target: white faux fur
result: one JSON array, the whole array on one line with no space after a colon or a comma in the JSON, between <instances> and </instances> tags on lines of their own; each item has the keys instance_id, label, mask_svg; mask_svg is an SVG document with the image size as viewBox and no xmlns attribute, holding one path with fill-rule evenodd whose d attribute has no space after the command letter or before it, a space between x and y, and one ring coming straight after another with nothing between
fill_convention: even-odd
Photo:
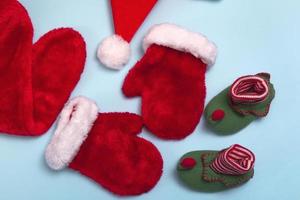
<instances>
[{"instance_id":1,"label":"white faux fur","mask_svg":"<svg viewBox=\"0 0 300 200\"><path fill-rule=\"evenodd\" d=\"M68 103L66 105L60 114L60 118L58 122L57 128L51 141L47 147L45 155L46 161L49 167L55 170L59 170L67 167L74 158L79 151L80 147L87 137L92 127L94 122L97 118L98 114L98 108L96 103L84 97L78 97L73 99Z\"/></svg>"},{"instance_id":2,"label":"white faux fur","mask_svg":"<svg viewBox=\"0 0 300 200\"><path fill-rule=\"evenodd\" d=\"M200 59L205 63L210 66L214 64L216 59L217 52L217 48L215 44L211 42L204 36L198 33L191 32L181 27L172 24L164 23L166 24L161 24L153 26L145 37L144 40L143 47L145 51L153 44L169 47L177 50L189 53Z\"/></svg>"},{"instance_id":3,"label":"white faux fur","mask_svg":"<svg viewBox=\"0 0 300 200\"><path fill-rule=\"evenodd\" d=\"M122 68L123 66L127 64L130 58L131 52L130 46L128 42L124 40L121 36L117 35L113 35L104 39L101 43L98 49L97 55L99 59L105 66L109 68L118 70Z\"/></svg>"}]
</instances>

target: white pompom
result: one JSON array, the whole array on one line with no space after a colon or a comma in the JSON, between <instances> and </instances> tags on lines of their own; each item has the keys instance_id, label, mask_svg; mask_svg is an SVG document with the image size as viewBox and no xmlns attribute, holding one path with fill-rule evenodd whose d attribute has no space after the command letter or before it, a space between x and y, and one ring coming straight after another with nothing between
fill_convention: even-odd
<instances>
[{"instance_id":1,"label":"white pompom","mask_svg":"<svg viewBox=\"0 0 300 200\"><path fill-rule=\"evenodd\" d=\"M130 46L128 42L124 40L121 36L117 35L113 35L104 39L101 43L98 49L97 55L99 59L103 64L109 68L118 70L122 68L123 66L127 64L130 58L131 52Z\"/></svg>"}]
</instances>

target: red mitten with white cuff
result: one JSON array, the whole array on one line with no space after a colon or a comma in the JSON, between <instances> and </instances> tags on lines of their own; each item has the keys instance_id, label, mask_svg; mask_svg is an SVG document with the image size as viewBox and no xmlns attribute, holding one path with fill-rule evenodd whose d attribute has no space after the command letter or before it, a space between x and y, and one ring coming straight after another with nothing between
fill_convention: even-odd
<instances>
[{"instance_id":1,"label":"red mitten with white cuff","mask_svg":"<svg viewBox=\"0 0 300 200\"><path fill-rule=\"evenodd\" d=\"M16 0L4 0L0 2L0 68L0 105L0 132L16 135L33 136L37 136L46 132L55 120L72 91L79 80L85 64L86 52L84 40L79 33L69 28L55 29L42 36L34 45L32 41L33 35L33 29L31 21L25 8Z\"/></svg>"},{"instance_id":2,"label":"red mitten with white cuff","mask_svg":"<svg viewBox=\"0 0 300 200\"><path fill-rule=\"evenodd\" d=\"M94 102L84 97L77 97L69 102L62 111L57 128L52 139L47 148L45 156L49 167L55 170L59 170L68 167L77 171L90 178L110 191L119 195L138 195L147 192L153 188L159 180L162 174L163 162L160 153L154 145L148 141L137 136L141 131L143 125L140 116L129 113L98 113L98 108Z\"/></svg>"},{"instance_id":3,"label":"red mitten with white cuff","mask_svg":"<svg viewBox=\"0 0 300 200\"><path fill-rule=\"evenodd\" d=\"M142 106L141 110L144 123L147 128L154 134L164 139L180 139L184 138L193 132L199 121L202 114L206 95L205 77L205 73L208 67L214 64L216 58L217 50L216 46L203 35L189 31L175 25L169 24L163 24L152 27L144 39L144 45L145 55L129 72L124 82L122 90L127 97L141 96L142 100Z\"/></svg>"}]
</instances>

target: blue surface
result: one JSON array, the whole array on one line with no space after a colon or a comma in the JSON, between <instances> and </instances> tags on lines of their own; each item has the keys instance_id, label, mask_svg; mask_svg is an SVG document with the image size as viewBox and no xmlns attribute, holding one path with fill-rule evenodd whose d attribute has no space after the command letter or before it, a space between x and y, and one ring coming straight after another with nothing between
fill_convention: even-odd
<instances>
[{"instance_id":1,"label":"blue surface","mask_svg":"<svg viewBox=\"0 0 300 200\"><path fill-rule=\"evenodd\" d=\"M82 78L72 96L85 95L97 101L102 111L124 111L139 112L140 99L125 99L122 95L120 88L124 77L135 61L143 55L141 49L141 41L142 37L151 25L163 22L172 22L202 33L206 35L219 46L219 54L216 65L207 72L207 102L221 90L239 76L265 71L272 73L272 80L277 90L277 95L267 118L255 122L238 134L226 137L216 136L204 128L203 119L192 135L183 141L175 142L168 142L155 138L144 129L142 136L152 141L160 150L164 159L164 173L159 183L150 193L131 199L166 199L210 200L221 199L240 200L269 199L276 200L289 199L294 200L300 198L299 181L300 174L299 143L300 138L299 125L300 81L299 76L300 48L300 23L299 1L295 0L280 1L276 0L223 0L219 1L189 0L161 0L141 28L132 42L133 54L131 61L124 70L118 72L107 70L97 62L95 54L98 42L106 36L112 34L112 29L108 1L102 0L21 0L31 16L35 29L35 39L53 28L64 26L70 26L80 31L87 41L88 53L87 64ZM42 200L66 199L79 200L85 199L92 200L107 200L119 198L106 191L88 179L68 169L61 172L53 172L46 166L43 156L44 150L53 132L53 128L44 136L37 138L25 138L0 135L0 200ZM212 194L206 194L194 192L182 186L177 180L175 174L175 166L180 156L190 150L211 149L222 149L234 143L239 143L248 147L256 153L257 158L254 179L242 187L224 192Z\"/></svg>"}]
</instances>

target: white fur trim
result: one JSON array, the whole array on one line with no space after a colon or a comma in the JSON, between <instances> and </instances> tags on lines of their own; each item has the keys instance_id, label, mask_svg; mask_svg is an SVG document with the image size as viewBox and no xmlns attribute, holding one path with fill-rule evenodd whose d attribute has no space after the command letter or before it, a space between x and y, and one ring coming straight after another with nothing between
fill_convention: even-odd
<instances>
[{"instance_id":1,"label":"white fur trim","mask_svg":"<svg viewBox=\"0 0 300 200\"><path fill-rule=\"evenodd\" d=\"M59 170L67 167L74 158L79 151L80 147L87 137L92 127L94 122L97 118L98 114L98 108L96 104L92 101L84 97L78 97L73 99L65 106L60 115L59 121L53 137L48 145L46 150L45 157L47 163L49 167L55 170Z\"/></svg>"},{"instance_id":2,"label":"white fur trim","mask_svg":"<svg viewBox=\"0 0 300 200\"><path fill-rule=\"evenodd\" d=\"M123 66L127 64L130 58L131 52L130 46L128 42L124 40L121 36L117 35L113 35L104 39L100 44L98 50L97 54L98 58L105 66L109 68L118 70L122 68Z\"/></svg>"},{"instance_id":3,"label":"white fur trim","mask_svg":"<svg viewBox=\"0 0 300 200\"><path fill-rule=\"evenodd\" d=\"M217 52L217 48L215 44L211 42L204 36L198 33L191 32L181 27L171 24L165 23L167 24L162 24L153 26L145 37L143 43L143 47L145 51L153 44L169 47L177 50L189 53L200 59L205 63L210 66L214 64L216 59Z\"/></svg>"}]
</instances>

